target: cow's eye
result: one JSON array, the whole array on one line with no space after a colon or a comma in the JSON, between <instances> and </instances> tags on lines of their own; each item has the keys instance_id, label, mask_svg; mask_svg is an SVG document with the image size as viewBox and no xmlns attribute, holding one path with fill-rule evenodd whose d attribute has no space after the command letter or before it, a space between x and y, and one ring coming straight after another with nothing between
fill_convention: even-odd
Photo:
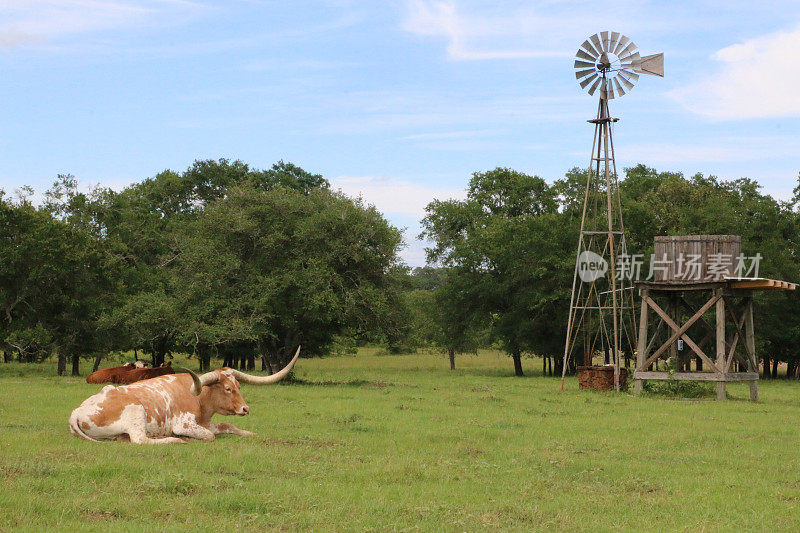
<instances>
[{"instance_id":1,"label":"cow's eye","mask_svg":"<svg viewBox=\"0 0 800 533\"><path fill-rule=\"evenodd\" d=\"M225 389L226 392L230 393L231 391L232 390L230 386L226 386Z\"/></svg>"}]
</instances>

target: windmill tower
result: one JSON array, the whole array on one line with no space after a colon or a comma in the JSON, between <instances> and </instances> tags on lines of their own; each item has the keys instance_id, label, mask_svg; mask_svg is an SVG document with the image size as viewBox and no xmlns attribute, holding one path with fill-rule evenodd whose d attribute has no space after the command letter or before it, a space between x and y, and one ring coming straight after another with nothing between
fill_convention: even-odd
<instances>
[{"instance_id":1,"label":"windmill tower","mask_svg":"<svg viewBox=\"0 0 800 533\"><path fill-rule=\"evenodd\" d=\"M613 363L615 390L620 390L620 355L623 349L632 354L636 345L632 285L629 273L619 271L628 258L614 155L612 127L619 119L610 116L608 101L631 91L641 73L663 77L663 53L641 57L635 44L627 37L616 32L605 31L592 36L583 43L577 52L574 64L578 83L592 95L599 91L599 103L596 118L589 121L595 128L592 151L586 181L567 329L562 376L562 389L569 359L582 352L584 365L590 366L593 354L604 351Z\"/></svg>"}]
</instances>

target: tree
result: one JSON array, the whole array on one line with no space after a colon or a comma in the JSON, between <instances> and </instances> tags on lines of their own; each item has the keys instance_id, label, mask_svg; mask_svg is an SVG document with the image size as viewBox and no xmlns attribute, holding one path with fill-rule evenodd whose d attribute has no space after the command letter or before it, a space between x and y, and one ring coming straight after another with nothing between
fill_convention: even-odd
<instances>
[{"instance_id":1,"label":"tree","mask_svg":"<svg viewBox=\"0 0 800 533\"><path fill-rule=\"evenodd\" d=\"M4 257L0 265L0 300L4 313L2 336L5 347L17 350L21 360L36 360L53 353L58 354L58 374L64 374L68 360L72 360L72 375L78 375L80 356L108 349L100 323L100 317L109 304L114 292L113 275L95 239L80 227L54 218L47 209L38 209L25 200L16 205L0 196L0 256Z\"/></svg>"},{"instance_id":2,"label":"tree","mask_svg":"<svg viewBox=\"0 0 800 533\"><path fill-rule=\"evenodd\" d=\"M228 346L234 343L245 343L263 355L265 364L273 368L285 364L298 344L303 344L305 354L321 355L326 354L335 336L347 329L362 331L379 327L391 302L391 270L396 267L401 235L375 209L324 188L299 190L281 186L267 191L249 184L228 189L225 196L206 206L203 215L185 223L178 234L178 254L173 267L184 319L180 323L185 341L207 348Z\"/></svg>"},{"instance_id":3,"label":"tree","mask_svg":"<svg viewBox=\"0 0 800 533\"><path fill-rule=\"evenodd\" d=\"M492 171L474 174L470 182L466 201L433 201L427 208L427 215L423 220L424 233L420 236L432 240L434 246L428 250L429 261L439 263L448 268L454 282L452 286L461 288L459 301L467 305L472 315L486 317L490 324L490 334L512 358L516 375L523 375L521 357L524 352L533 353L535 347L545 346L536 336L543 330L548 330L553 322L562 323L564 319L554 319L553 315L567 283L560 282L566 217L558 212L557 191L540 178L503 168L498 168ZM455 332L450 332L453 342L459 337Z\"/></svg>"}]
</instances>

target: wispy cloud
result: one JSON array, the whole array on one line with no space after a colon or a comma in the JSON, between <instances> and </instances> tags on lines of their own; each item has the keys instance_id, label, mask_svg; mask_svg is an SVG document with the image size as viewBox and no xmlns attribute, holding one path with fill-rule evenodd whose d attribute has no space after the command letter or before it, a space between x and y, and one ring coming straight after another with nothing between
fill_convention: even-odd
<instances>
[{"instance_id":1,"label":"wispy cloud","mask_svg":"<svg viewBox=\"0 0 800 533\"><path fill-rule=\"evenodd\" d=\"M191 11L195 12L205 7L201 4L184 0L27 0L0 2L4 20L0 27L0 47L7 48L28 44L40 43L77 34L121 29L135 27L145 22L160 23L166 20L174 20L178 14L185 16Z\"/></svg>"},{"instance_id":2,"label":"wispy cloud","mask_svg":"<svg viewBox=\"0 0 800 533\"><path fill-rule=\"evenodd\" d=\"M717 71L695 83L673 91L671 95L688 109L695 113L713 118L729 120L800 116L800 98L797 93L800 86L800 38L800 24L795 29L773 33L726 47L717 52L711 57L721 65Z\"/></svg>"},{"instance_id":3,"label":"wispy cloud","mask_svg":"<svg viewBox=\"0 0 800 533\"><path fill-rule=\"evenodd\" d=\"M546 23L546 17L515 17L514 14L500 17L484 18L465 17L459 11L455 2L447 1L408 0L406 4L406 16L402 26L406 31L420 35L444 37L448 40L447 53L449 58L455 60L512 59L546 57L566 57L571 54L542 41L537 48L503 47L483 47L474 43L488 37L498 37L516 32L524 27L534 32L536 27Z\"/></svg>"}]
</instances>

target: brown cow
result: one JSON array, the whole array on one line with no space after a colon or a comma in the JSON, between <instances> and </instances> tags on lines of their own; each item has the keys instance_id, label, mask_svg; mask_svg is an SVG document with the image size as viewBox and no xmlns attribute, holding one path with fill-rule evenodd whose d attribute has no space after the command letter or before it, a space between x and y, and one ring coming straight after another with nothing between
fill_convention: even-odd
<instances>
[{"instance_id":1,"label":"brown cow","mask_svg":"<svg viewBox=\"0 0 800 533\"><path fill-rule=\"evenodd\" d=\"M247 415L250 409L240 394L239 382L253 384L271 384L279 381L288 375L298 358L300 351L299 346L294 357L284 369L270 376L253 376L228 368L221 368L198 376L186 368L188 374L166 375L119 387L109 385L86 400L72 412L69 421L71 432L78 437L92 441L112 439L151 444L180 443L186 442L180 436L203 440L214 440L215 435L222 433L249 435L253 434L226 423L215 424L210 421L214 414L231 415Z\"/></svg>"},{"instance_id":2,"label":"brown cow","mask_svg":"<svg viewBox=\"0 0 800 533\"><path fill-rule=\"evenodd\" d=\"M171 361L156 368L138 368L127 371L114 376L114 379L109 382L119 384L128 384L143 380L165 375L175 373L171 366Z\"/></svg>"},{"instance_id":3,"label":"brown cow","mask_svg":"<svg viewBox=\"0 0 800 533\"><path fill-rule=\"evenodd\" d=\"M137 360L133 363L128 363L121 366L101 369L92 373L86 378L86 382L95 384L102 383L124 383L117 380L119 376L132 370L143 368L149 366L145 362Z\"/></svg>"}]
</instances>

